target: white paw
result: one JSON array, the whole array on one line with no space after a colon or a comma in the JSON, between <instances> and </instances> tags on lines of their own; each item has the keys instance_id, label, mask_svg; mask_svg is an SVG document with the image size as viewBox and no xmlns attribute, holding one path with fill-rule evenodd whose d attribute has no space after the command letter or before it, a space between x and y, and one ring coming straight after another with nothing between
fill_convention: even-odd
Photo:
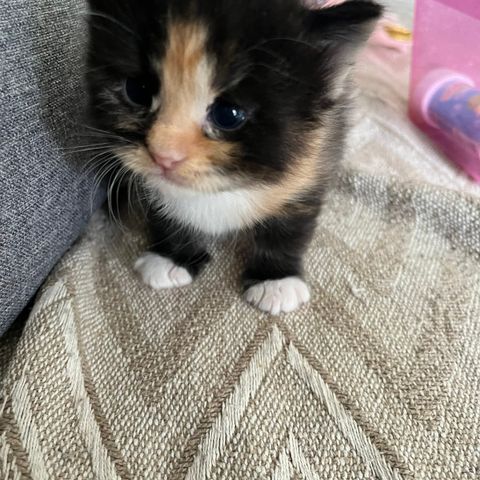
<instances>
[{"instance_id":1,"label":"white paw","mask_svg":"<svg viewBox=\"0 0 480 480\"><path fill-rule=\"evenodd\" d=\"M186 269L178 266L170 259L152 253L146 252L137 260L134 267L135 271L139 273L144 283L156 290L164 289L168 289L187 286L192 283L193 279Z\"/></svg>"},{"instance_id":2,"label":"white paw","mask_svg":"<svg viewBox=\"0 0 480 480\"><path fill-rule=\"evenodd\" d=\"M302 305L309 302L310 298L310 292L308 287L304 281L297 277L290 277L279 280L266 281L253 286L247 290L245 297L247 301L261 310L269 313L273 315L278 315L295 311Z\"/></svg>"}]
</instances>

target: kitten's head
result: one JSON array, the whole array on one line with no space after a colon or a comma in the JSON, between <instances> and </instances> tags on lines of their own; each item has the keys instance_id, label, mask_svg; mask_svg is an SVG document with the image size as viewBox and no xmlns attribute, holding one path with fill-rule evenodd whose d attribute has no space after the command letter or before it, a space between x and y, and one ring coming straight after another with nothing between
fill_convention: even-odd
<instances>
[{"instance_id":1,"label":"kitten's head","mask_svg":"<svg viewBox=\"0 0 480 480\"><path fill-rule=\"evenodd\" d=\"M196 191L213 192L275 182L293 172L305 177L314 175L322 142L336 121L331 114L344 98L343 83L357 47L367 39L382 8L368 0L349 1L339 6L317 10L308 10L297 0L90 0L90 20L89 83L93 118L97 127L105 132L115 154L128 169L141 175L151 185L175 185Z\"/></svg>"}]
</instances>

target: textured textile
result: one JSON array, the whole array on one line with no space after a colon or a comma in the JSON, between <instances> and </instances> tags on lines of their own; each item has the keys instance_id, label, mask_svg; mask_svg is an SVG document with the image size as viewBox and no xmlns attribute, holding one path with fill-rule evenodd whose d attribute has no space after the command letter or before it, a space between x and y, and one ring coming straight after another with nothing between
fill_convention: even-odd
<instances>
[{"instance_id":1,"label":"textured textile","mask_svg":"<svg viewBox=\"0 0 480 480\"><path fill-rule=\"evenodd\" d=\"M84 1L68 0L10 0L2 2L0 10L0 279L0 336L22 310L60 257L76 238L91 213L92 180L80 166L82 155L74 155L70 149L72 135L78 131L85 98L82 87L83 67L83 50L86 39L83 14L85 7ZM80 143L86 143L84 137Z\"/></svg>"},{"instance_id":2,"label":"textured textile","mask_svg":"<svg viewBox=\"0 0 480 480\"><path fill-rule=\"evenodd\" d=\"M98 213L82 241L63 259L48 282L24 331L11 333L1 346L4 388L0 477L16 479L153 479L392 480L408 479L475 480L480 476L480 199L420 181L439 159L412 134L403 138L408 122L371 95L360 101L361 113L352 134L346 169L329 195L307 261L313 296L311 306L277 320L246 306L239 296L239 276L245 248L240 240L234 251L230 243L217 247L213 263L191 288L159 293L146 289L132 272L132 265L144 242L142 234L116 227ZM387 177L367 173L364 158L384 166L396 165L398 170ZM423 166L408 183L395 176L406 169L404 158ZM462 175L451 173L450 186L457 188L468 182ZM447 175L438 170L437 185L446 182Z\"/></svg>"}]
</instances>

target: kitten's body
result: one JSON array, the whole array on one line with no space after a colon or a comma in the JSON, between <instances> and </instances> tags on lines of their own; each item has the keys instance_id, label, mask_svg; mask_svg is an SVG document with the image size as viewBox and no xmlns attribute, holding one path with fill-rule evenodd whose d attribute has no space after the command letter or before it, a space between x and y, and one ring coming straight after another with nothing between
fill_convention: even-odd
<instances>
[{"instance_id":1,"label":"kitten's body","mask_svg":"<svg viewBox=\"0 0 480 480\"><path fill-rule=\"evenodd\" d=\"M140 177L150 196L149 220L153 246L135 265L146 283L157 289L187 285L210 258L205 247L207 237L247 231L253 235L254 248L244 276L247 300L272 314L294 310L309 299L308 289L302 279L302 257L312 236L325 187L341 157L349 98L347 84L349 66L355 49L368 35L372 22L380 13L380 7L368 1L348 2L344 5L316 12L307 11L295 0L174 0L148 0L141 5L130 0L119 0L113 5L107 0L92 0L90 64L93 70L89 77L93 112L97 126L117 137L112 149L122 164Z\"/></svg>"}]
</instances>

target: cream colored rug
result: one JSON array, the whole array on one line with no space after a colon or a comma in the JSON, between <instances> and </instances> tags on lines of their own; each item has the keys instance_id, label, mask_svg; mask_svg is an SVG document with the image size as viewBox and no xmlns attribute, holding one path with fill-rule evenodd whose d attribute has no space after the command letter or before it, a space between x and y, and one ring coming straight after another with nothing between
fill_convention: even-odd
<instances>
[{"instance_id":1,"label":"cream colored rug","mask_svg":"<svg viewBox=\"0 0 480 480\"><path fill-rule=\"evenodd\" d=\"M279 318L269 318L246 305L238 295L243 249L233 256L231 244L217 247L214 262L191 288L161 294L146 289L133 274L132 265L144 242L141 234L120 230L98 213L85 236L62 261L47 283L23 332L15 331L0 343L3 386L0 458L0 479L192 480L301 480L472 480L480 478L480 210L479 189L451 167L410 125L405 115L405 85L375 78L375 71L366 69L357 76L363 88L344 171L330 193L307 262L314 301L300 312Z\"/></svg>"}]
</instances>

